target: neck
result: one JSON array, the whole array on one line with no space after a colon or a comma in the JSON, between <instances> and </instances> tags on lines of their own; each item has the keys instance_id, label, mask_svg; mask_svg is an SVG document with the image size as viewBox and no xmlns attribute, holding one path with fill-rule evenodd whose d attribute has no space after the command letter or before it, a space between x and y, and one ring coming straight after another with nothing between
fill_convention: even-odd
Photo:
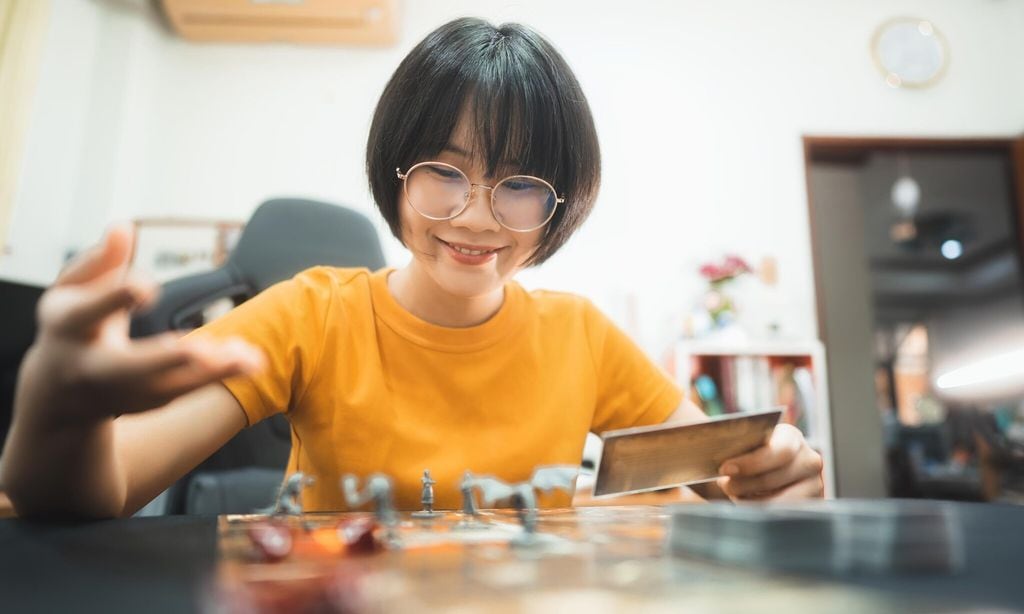
<instances>
[{"instance_id":1,"label":"neck","mask_svg":"<svg viewBox=\"0 0 1024 614\"><path fill-rule=\"evenodd\" d=\"M504 288L499 288L487 294L477 296L467 297L453 295L439 286L430 275L413 261L406 266L393 272L388 278L387 283L389 292L400 306L420 319L435 325L453 328L463 328L479 325L493 317L500 309L504 300Z\"/></svg>"}]
</instances>

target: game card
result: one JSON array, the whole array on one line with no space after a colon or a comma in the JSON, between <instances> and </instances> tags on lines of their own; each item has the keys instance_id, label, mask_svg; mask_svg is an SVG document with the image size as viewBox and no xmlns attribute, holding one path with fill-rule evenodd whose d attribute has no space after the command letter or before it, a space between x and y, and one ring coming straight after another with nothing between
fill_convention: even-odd
<instances>
[{"instance_id":1,"label":"game card","mask_svg":"<svg viewBox=\"0 0 1024 614\"><path fill-rule=\"evenodd\" d=\"M601 434L604 446L598 469L594 491L594 497L634 493L709 481L719 476L719 467L725 460L748 452L767 442L781 414L781 410L774 409L769 411L733 414L712 418L703 422L684 424L671 424L615 430Z\"/></svg>"}]
</instances>

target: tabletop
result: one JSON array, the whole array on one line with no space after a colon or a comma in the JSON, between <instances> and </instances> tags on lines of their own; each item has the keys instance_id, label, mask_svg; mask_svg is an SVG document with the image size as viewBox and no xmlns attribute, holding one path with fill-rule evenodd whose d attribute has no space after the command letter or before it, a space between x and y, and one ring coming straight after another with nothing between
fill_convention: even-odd
<instances>
[{"instance_id":1,"label":"tabletop","mask_svg":"<svg viewBox=\"0 0 1024 614\"><path fill-rule=\"evenodd\" d=\"M354 556L337 548L336 528L366 514L310 514L290 521L297 535L294 551L281 561L262 560L255 554L249 530L266 522L266 517L251 516L142 518L68 524L41 523L15 519L0 520L0 608L21 612L43 611L164 612L301 611L300 604L319 611L526 611L740 611L789 609L864 612L962 611L989 608L1024 610L1024 507L988 504L957 504L965 539L965 566L956 574L830 576L786 573L735 567L672 554L665 544L670 510L663 506L616 506L542 511L538 520L539 543L526 548L509 545L519 525L513 511L489 510L480 519L490 528L466 531L460 528L461 515L453 513L427 521L400 515L396 538L402 546Z\"/></svg>"}]
</instances>

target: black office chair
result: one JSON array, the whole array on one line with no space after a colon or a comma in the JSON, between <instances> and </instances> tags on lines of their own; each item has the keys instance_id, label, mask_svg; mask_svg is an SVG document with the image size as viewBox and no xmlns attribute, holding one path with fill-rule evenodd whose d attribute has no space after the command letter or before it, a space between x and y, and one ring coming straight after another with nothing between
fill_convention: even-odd
<instances>
[{"instance_id":1,"label":"black office chair","mask_svg":"<svg viewBox=\"0 0 1024 614\"><path fill-rule=\"evenodd\" d=\"M17 375L22 361L36 334L36 310L37 304L45 288L40 286L0 280L0 341L0 451L2 451L12 417Z\"/></svg>"},{"instance_id":2,"label":"black office chair","mask_svg":"<svg viewBox=\"0 0 1024 614\"><path fill-rule=\"evenodd\" d=\"M378 269L386 264L376 230L366 217L348 209L326 203L301 199L274 199L263 203L254 213L225 264L216 270L181 278L164 284L158 304L132 320L132 336L144 336L174 329L190 329L203 325L203 311L212 303L226 298L237 304L311 266L324 265ZM281 480L290 450L290 424L279 414L244 430L177 483L164 496L163 513L241 513L268 504Z\"/></svg>"},{"instance_id":3,"label":"black office chair","mask_svg":"<svg viewBox=\"0 0 1024 614\"><path fill-rule=\"evenodd\" d=\"M890 456L890 462L895 460L902 473L900 482L904 491L894 492L894 496L913 498L924 498L969 501L984 501L984 495L977 467L961 467L951 463L955 433L950 424L945 423L916 426L901 426L899 432L897 456Z\"/></svg>"}]
</instances>

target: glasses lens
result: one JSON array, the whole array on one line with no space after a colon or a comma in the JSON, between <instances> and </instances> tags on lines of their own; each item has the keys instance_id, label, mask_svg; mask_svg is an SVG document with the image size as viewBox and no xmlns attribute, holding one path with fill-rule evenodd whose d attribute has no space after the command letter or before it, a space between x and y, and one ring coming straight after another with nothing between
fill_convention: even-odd
<instances>
[{"instance_id":1,"label":"glasses lens","mask_svg":"<svg viewBox=\"0 0 1024 614\"><path fill-rule=\"evenodd\" d=\"M508 228L515 230L532 230L545 224L552 216L556 203L556 194L550 186L539 179L527 176L513 176L502 181L494 190L493 195L494 213L500 223Z\"/></svg>"},{"instance_id":2,"label":"glasses lens","mask_svg":"<svg viewBox=\"0 0 1024 614\"><path fill-rule=\"evenodd\" d=\"M449 219L459 214L467 202L471 187L466 177L457 169L443 164L429 163L418 166L411 170L406 179L406 191L411 206L424 216L435 219Z\"/></svg>"}]
</instances>

